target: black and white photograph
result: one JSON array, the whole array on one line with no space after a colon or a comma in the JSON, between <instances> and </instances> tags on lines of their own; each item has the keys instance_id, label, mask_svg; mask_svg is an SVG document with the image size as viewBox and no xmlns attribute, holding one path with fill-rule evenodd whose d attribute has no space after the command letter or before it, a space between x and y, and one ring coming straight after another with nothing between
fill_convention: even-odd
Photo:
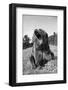
<instances>
[{"instance_id":1,"label":"black and white photograph","mask_svg":"<svg viewBox=\"0 0 68 90\"><path fill-rule=\"evenodd\" d=\"M10 18L9 22L10 20L9 27L10 25L9 40L10 51L9 58L10 56L9 65L9 85L13 86L17 86L34 85L51 84L66 83L66 7L58 6L37 5L25 4L11 4L10 7L10 12L9 14Z\"/></svg>"},{"instance_id":2,"label":"black and white photograph","mask_svg":"<svg viewBox=\"0 0 68 90\"><path fill-rule=\"evenodd\" d=\"M24 15L22 16L23 20L22 22L23 24L23 42L22 40L23 44L23 60L22 58L23 66L23 75L39 74L47 74L56 73L58 72L57 65L58 67L57 63L58 59L56 58L58 57L57 54L57 36L58 38L57 29L57 16L48 16L44 15L46 16L42 15Z\"/></svg>"}]
</instances>

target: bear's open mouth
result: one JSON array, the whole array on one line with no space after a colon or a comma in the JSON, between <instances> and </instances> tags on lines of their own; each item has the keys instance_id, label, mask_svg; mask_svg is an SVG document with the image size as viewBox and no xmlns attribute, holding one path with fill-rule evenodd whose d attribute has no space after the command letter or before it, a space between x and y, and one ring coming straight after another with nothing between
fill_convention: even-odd
<instances>
[{"instance_id":1,"label":"bear's open mouth","mask_svg":"<svg viewBox=\"0 0 68 90\"><path fill-rule=\"evenodd\" d=\"M37 38L40 39L41 39L41 35L38 30L34 30L36 31L34 32Z\"/></svg>"}]
</instances>

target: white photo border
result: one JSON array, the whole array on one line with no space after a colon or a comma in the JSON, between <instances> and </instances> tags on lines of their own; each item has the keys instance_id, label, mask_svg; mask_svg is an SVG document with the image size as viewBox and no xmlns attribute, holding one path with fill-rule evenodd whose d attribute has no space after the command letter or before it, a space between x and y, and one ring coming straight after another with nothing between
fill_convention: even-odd
<instances>
[{"instance_id":1,"label":"white photo border","mask_svg":"<svg viewBox=\"0 0 68 90\"><path fill-rule=\"evenodd\" d=\"M64 25L63 27L64 23L63 18L64 17L63 10L58 10L44 9L36 9L32 8L34 9L28 8L18 8L17 6L16 11L16 83L32 82L45 81L52 81L63 80L63 72L64 74L63 70L64 66L63 65L63 55L64 57L63 52L63 46L64 48L63 44L64 46L63 41L63 33ZM57 16L58 18L57 23L58 29L57 27L58 31L58 63L57 61L58 67L57 66L58 70L58 73L54 74L46 74L32 75L23 75L22 72L22 66L23 68L22 63L23 63L22 60L23 55L21 54L23 54L22 51L22 36L23 38L22 34L23 36L22 31L23 33L22 28L22 16L23 14L34 15L44 15L53 16Z\"/></svg>"}]
</instances>

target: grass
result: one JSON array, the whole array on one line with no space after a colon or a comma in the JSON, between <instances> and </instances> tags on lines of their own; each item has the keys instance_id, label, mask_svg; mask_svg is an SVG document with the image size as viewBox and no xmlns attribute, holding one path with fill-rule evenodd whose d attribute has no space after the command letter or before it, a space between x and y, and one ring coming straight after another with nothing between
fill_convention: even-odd
<instances>
[{"instance_id":1,"label":"grass","mask_svg":"<svg viewBox=\"0 0 68 90\"><path fill-rule=\"evenodd\" d=\"M37 69L32 69L31 63L29 57L31 56L32 48L33 47L26 49L23 50L23 75L37 74L46 74L51 73L49 74L53 73L57 73L57 58L56 58L53 60L48 61L45 65L45 66L40 69L40 67L36 68ZM57 57L57 46L50 45L50 48L53 53L54 53L55 57Z\"/></svg>"}]
</instances>

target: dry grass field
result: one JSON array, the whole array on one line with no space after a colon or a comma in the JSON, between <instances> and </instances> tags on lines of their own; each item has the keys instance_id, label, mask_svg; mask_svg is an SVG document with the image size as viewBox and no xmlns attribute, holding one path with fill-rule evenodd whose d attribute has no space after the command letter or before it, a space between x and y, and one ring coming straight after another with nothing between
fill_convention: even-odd
<instances>
[{"instance_id":1,"label":"dry grass field","mask_svg":"<svg viewBox=\"0 0 68 90\"><path fill-rule=\"evenodd\" d=\"M50 45L50 48L51 50L54 54L56 58L53 60L48 61L45 65L45 66L40 69L39 67L35 69L32 69L31 63L29 58L31 55L32 48L28 48L23 50L23 75L27 75L36 74L46 74L51 73L49 74L53 73L57 73L57 46Z\"/></svg>"}]
</instances>

